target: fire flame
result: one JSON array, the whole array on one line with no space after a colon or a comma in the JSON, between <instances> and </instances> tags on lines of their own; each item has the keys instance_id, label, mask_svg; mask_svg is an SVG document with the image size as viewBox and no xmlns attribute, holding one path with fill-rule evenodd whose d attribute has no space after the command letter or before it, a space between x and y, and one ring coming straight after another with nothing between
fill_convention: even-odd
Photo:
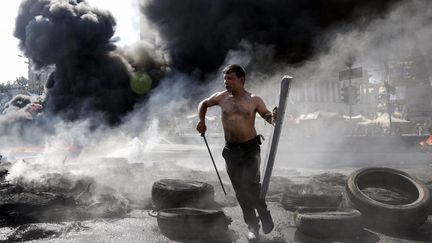
<instances>
[{"instance_id":1,"label":"fire flame","mask_svg":"<svg viewBox=\"0 0 432 243\"><path fill-rule=\"evenodd\" d=\"M430 135L426 140L422 141L419 142L419 145L422 146L432 146L432 135Z\"/></svg>"}]
</instances>

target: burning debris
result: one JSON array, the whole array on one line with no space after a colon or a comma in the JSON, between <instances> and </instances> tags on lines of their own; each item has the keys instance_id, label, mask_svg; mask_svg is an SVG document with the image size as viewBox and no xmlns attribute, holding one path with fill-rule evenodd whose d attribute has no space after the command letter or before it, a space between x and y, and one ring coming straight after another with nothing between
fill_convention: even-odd
<instances>
[{"instance_id":1,"label":"burning debris","mask_svg":"<svg viewBox=\"0 0 432 243\"><path fill-rule=\"evenodd\" d=\"M431 152L432 150L432 134L425 140L423 140L419 142L420 150L424 152Z\"/></svg>"},{"instance_id":2,"label":"burning debris","mask_svg":"<svg viewBox=\"0 0 432 243\"><path fill-rule=\"evenodd\" d=\"M27 95L19 94L15 96L12 99L6 103L3 109L2 113L5 114L6 114L12 111L16 111L23 108L29 104L31 103L31 97Z\"/></svg>"},{"instance_id":3,"label":"burning debris","mask_svg":"<svg viewBox=\"0 0 432 243\"><path fill-rule=\"evenodd\" d=\"M39 133L49 135L52 131L51 126L43 115L44 108L43 105L43 97L39 96L30 96L21 94L14 97L6 103L2 110L0 117L0 136L5 137L9 136L9 140L8 144L12 144L15 140L19 140L20 144L29 143L37 143L41 141L42 137L38 135L34 135Z\"/></svg>"},{"instance_id":4,"label":"burning debris","mask_svg":"<svg viewBox=\"0 0 432 243\"><path fill-rule=\"evenodd\" d=\"M19 95L14 96L10 101L6 103L3 109L2 114L4 114L15 113L19 111L23 111L28 113L32 116L35 116L41 112L42 112L43 106L42 107L43 102L43 98L40 96L34 97L26 95L19 94Z\"/></svg>"},{"instance_id":5,"label":"burning debris","mask_svg":"<svg viewBox=\"0 0 432 243\"><path fill-rule=\"evenodd\" d=\"M1 197L0 204L0 217L2 225L7 225L28 223L35 222L54 222L72 220L82 220L92 218L109 218L122 216L130 210L130 202L111 188L101 185L91 178L86 176L81 176L70 173L58 174L60 173L47 173L38 178L30 180L23 177L17 178L12 181L8 181L4 180L0 182L0 193Z\"/></svg>"}]
</instances>

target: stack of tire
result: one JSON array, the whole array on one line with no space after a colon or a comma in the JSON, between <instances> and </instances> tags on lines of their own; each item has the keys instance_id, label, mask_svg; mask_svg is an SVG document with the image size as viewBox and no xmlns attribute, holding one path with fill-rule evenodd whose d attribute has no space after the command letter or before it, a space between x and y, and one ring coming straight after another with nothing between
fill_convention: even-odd
<instances>
[{"instance_id":1,"label":"stack of tire","mask_svg":"<svg viewBox=\"0 0 432 243\"><path fill-rule=\"evenodd\" d=\"M154 183L152 189L152 200L156 210L150 213L150 215L156 217L161 233L173 240L200 240L220 238L225 238L228 227L231 221L221 210L213 209L215 204L214 199L214 187L210 184L203 182L190 180L170 179L162 179Z\"/></svg>"},{"instance_id":2,"label":"stack of tire","mask_svg":"<svg viewBox=\"0 0 432 243\"><path fill-rule=\"evenodd\" d=\"M294 218L297 229L300 233L322 239L326 239L332 241L343 241L360 237L363 229L363 225L360 211L353 209L346 209L331 207L307 207L296 210L294 214ZM297 236L301 236L299 233Z\"/></svg>"},{"instance_id":3,"label":"stack of tire","mask_svg":"<svg viewBox=\"0 0 432 243\"><path fill-rule=\"evenodd\" d=\"M343 200L342 192L322 193L306 193L302 191L298 192L292 191L287 191L282 194L281 203L282 207L290 211L294 211L294 220L297 227L296 238L302 242L308 242L307 236L334 241L343 241L346 239L352 239L359 235L362 229L361 213L357 210L351 209L341 209L339 207Z\"/></svg>"},{"instance_id":4,"label":"stack of tire","mask_svg":"<svg viewBox=\"0 0 432 243\"><path fill-rule=\"evenodd\" d=\"M206 209L210 208L214 203L214 187L210 184L203 182L190 180L170 179L162 179L153 183L152 190L152 201L156 209L159 210L170 208L188 207Z\"/></svg>"},{"instance_id":5,"label":"stack of tire","mask_svg":"<svg viewBox=\"0 0 432 243\"><path fill-rule=\"evenodd\" d=\"M297 207L294 215L294 219L299 232L311 236L336 240L345 239L351 239L361 237L363 226L374 229L399 232L402 231L407 231L420 226L426 221L429 214L430 194L428 187L418 179L405 172L396 169L377 167L368 167L357 170L348 177L346 188L345 208L325 207ZM404 196L404 201L400 203L395 201L389 202L384 202L370 196L365 191L369 188L375 188L388 190ZM291 201L292 204L296 202Z\"/></svg>"}]
</instances>

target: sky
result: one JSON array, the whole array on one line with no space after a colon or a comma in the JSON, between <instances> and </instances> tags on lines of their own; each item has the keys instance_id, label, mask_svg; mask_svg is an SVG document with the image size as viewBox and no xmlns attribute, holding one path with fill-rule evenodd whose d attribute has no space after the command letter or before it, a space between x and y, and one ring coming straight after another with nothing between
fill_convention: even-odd
<instances>
[{"instance_id":1,"label":"sky","mask_svg":"<svg viewBox=\"0 0 432 243\"><path fill-rule=\"evenodd\" d=\"M4 66L0 75L0 83L12 82L18 77L23 77L28 78L28 72L27 59L23 57L21 52L18 47L18 39L13 36L15 21L21 1L17 0L5 1L0 9L0 36L1 43L0 48L0 53L2 53L2 63ZM120 46L133 44L135 42L139 40L139 11L137 5L137 1L133 0L117 1L119 0L88 0L87 2L91 5L102 9L110 11L115 18L117 22L116 32L115 36L120 38L117 44Z\"/></svg>"}]
</instances>

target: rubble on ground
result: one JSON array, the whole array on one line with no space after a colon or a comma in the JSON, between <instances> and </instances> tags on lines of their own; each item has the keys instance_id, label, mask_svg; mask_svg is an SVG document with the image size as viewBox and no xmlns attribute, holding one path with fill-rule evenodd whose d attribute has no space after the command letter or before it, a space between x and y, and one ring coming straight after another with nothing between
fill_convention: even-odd
<instances>
[{"instance_id":1,"label":"rubble on ground","mask_svg":"<svg viewBox=\"0 0 432 243\"><path fill-rule=\"evenodd\" d=\"M93 218L113 218L123 216L130 211L130 202L124 197L109 187L98 184L95 180L89 177L77 175L70 173L47 173L39 178L31 180L26 180L22 178L18 178L12 182L4 180L0 182L0 225L13 225L36 222L58 222L68 220L81 220Z\"/></svg>"}]
</instances>

